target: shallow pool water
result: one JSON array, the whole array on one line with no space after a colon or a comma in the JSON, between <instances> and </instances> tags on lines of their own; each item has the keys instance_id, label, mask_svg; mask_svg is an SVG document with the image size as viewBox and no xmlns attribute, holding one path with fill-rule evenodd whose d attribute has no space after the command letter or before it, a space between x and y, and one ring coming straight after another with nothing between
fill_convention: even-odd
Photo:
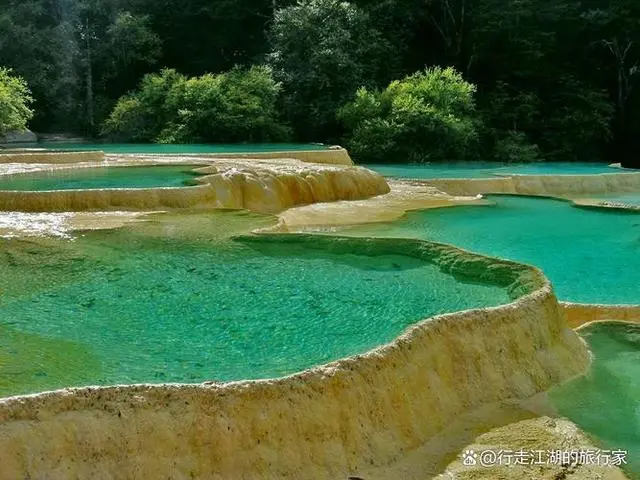
<instances>
[{"instance_id":1,"label":"shallow pool water","mask_svg":"<svg viewBox=\"0 0 640 480\"><path fill-rule=\"evenodd\" d=\"M102 151L106 153L123 154L187 154L210 153L235 153L258 152L270 152L304 150L326 150L329 146L316 144L278 144L274 143L264 144L140 144L126 143L122 144L114 143L76 143L42 142L33 144L21 145L21 147L32 148L44 148L52 150L79 151Z\"/></svg>"},{"instance_id":2,"label":"shallow pool water","mask_svg":"<svg viewBox=\"0 0 640 480\"><path fill-rule=\"evenodd\" d=\"M640 478L640 325L635 325L611 322L592 324L579 331L588 343L594 355L594 362L590 371L587 375L554 388L550 392L549 397L561 415L565 416L577 424L588 433L595 435L606 449L628 451L626 457L629 464L626 469L632 478Z\"/></svg>"},{"instance_id":3,"label":"shallow pool water","mask_svg":"<svg viewBox=\"0 0 640 480\"><path fill-rule=\"evenodd\" d=\"M371 164L365 166L387 177L398 178L428 179L439 178L489 178L497 176L514 174L525 175L584 175L606 173L630 173L625 170L610 167L606 164L600 163L576 162L545 162L521 164L510 164L495 162L470 162L461 162L435 163L419 165L385 164Z\"/></svg>"},{"instance_id":4,"label":"shallow pool water","mask_svg":"<svg viewBox=\"0 0 640 480\"><path fill-rule=\"evenodd\" d=\"M560 299L574 302L615 304L619 303L640 304L640 213L605 209L585 209L574 207L568 202L550 199L512 196L488 196L496 205L480 206L461 206L412 212L398 221L350 228L343 232L352 235L422 238L451 244L476 252L523 262L540 267L551 281Z\"/></svg>"},{"instance_id":5,"label":"shallow pool water","mask_svg":"<svg viewBox=\"0 0 640 480\"><path fill-rule=\"evenodd\" d=\"M24 393L75 385L248 379L279 376L371 349L396 337L410 324L435 314L511 302L505 288L459 282L430 263L398 254L360 255L356 247L352 253L337 254L290 244L272 244L267 253L247 243L231 240L230 236L275 223L272 218L233 212L156 216L152 221L109 232L91 232L70 242L60 239L0 240L0 395Z\"/></svg>"},{"instance_id":6,"label":"shallow pool water","mask_svg":"<svg viewBox=\"0 0 640 480\"><path fill-rule=\"evenodd\" d=\"M183 165L156 165L158 166L126 167L104 167L65 169L58 169L39 172L4 175L0 176L0 190L33 191L41 191L83 189L130 188L177 187L196 184L195 178L199 175L192 170L197 166Z\"/></svg>"}]
</instances>

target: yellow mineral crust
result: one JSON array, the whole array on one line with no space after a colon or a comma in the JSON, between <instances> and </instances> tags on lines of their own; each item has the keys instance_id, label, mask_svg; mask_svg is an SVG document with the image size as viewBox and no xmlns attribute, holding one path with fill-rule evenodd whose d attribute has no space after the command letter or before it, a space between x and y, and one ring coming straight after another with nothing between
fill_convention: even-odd
<instances>
[{"instance_id":1,"label":"yellow mineral crust","mask_svg":"<svg viewBox=\"0 0 640 480\"><path fill-rule=\"evenodd\" d=\"M0 478L44 477L51 478L155 478L170 475L176 478L313 478L424 479L445 471L443 478L622 478L617 471L494 470L490 473L460 468L459 455L466 448L490 445L508 448L527 438L535 448L551 448L561 441L586 441L570 422L535 417L530 411L506 408L586 371L590 360L586 346L571 328L592 321L613 319L639 321L640 307L559 304L546 278L535 268L473 254L448 246L415 240L326 238L301 235L261 235L244 238L257 248L270 242L304 242L310 247L412 255L437 263L444 270L461 278L498 284L508 288L514 300L510 305L445 314L419 322L394 341L372 351L279 379L193 385L145 385L71 389L0 400ZM76 164L44 165L38 156L29 165L0 164L0 174L55 168L83 168L108 165L197 164L203 176L195 187L61 192L0 192L0 210L48 211L147 210L189 207L245 208L263 213L280 212L278 231L293 231L366 222L395 220L408 210L483 202L473 197L481 193L511 193L572 197L638 190L640 174L572 176L536 176L465 180L389 181L364 168L308 164L309 158L292 159L197 156L107 155L102 163L75 158ZM92 213L63 219L84 226L91 225ZM100 214L118 224L118 212ZM335 163L347 163L339 153Z\"/></svg>"},{"instance_id":2,"label":"yellow mineral crust","mask_svg":"<svg viewBox=\"0 0 640 480\"><path fill-rule=\"evenodd\" d=\"M640 206L638 205L629 204L619 201L613 201L605 199L591 198L571 198L572 202L578 207L591 208L606 208L622 210L633 210L640 211Z\"/></svg>"},{"instance_id":3,"label":"yellow mineral crust","mask_svg":"<svg viewBox=\"0 0 640 480\"><path fill-rule=\"evenodd\" d=\"M0 210L30 212L50 212L126 210L148 210L168 208L188 208L197 207L247 209L262 213L273 213L297 205L312 203L362 199L389 192L389 187L384 178L378 174L362 167L313 164L293 159L262 160L246 159L207 159L192 157L156 157L151 161L145 158L121 157L115 156L100 164L87 163L55 168L89 168L95 166L123 166L169 164L211 164L198 169L207 175L197 178L200 185L187 187L99 189L92 190L24 191L0 191ZM34 171L42 171L46 168L39 168Z\"/></svg>"},{"instance_id":4,"label":"yellow mineral crust","mask_svg":"<svg viewBox=\"0 0 640 480\"><path fill-rule=\"evenodd\" d=\"M221 158L244 159L270 159L291 158L305 162L312 163L330 164L339 165L354 165L347 150L339 146L335 146L325 150L311 150L276 152L227 153L213 154L198 154L198 156L203 156L207 158Z\"/></svg>"},{"instance_id":5,"label":"yellow mineral crust","mask_svg":"<svg viewBox=\"0 0 640 480\"><path fill-rule=\"evenodd\" d=\"M526 398L587 370L590 356L583 341L565 324L563 312L546 278L535 268L472 254L452 247L415 240L339 238L284 234L240 237L259 249L273 242L302 242L310 248L326 248L336 251L403 253L437 263L441 269L457 277L505 286L516 300L507 305L440 315L417 323L392 342L367 353L327 364L292 376L270 380L194 385L146 385L72 389L0 400L0 478L108 478L158 478L168 475L178 478L262 479L291 478L345 478L392 465L433 439L463 415L485 405Z\"/></svg>"},{"instance_id":6,"label":"yellow mineral crust","mask_svg":"<svg viewBox=\"0 0 640 480\"><path fill-rule=\"evenodd\" d=\"M506 177L492 178L440 179L424 180L424 183L435 187L452 195L473 195L487 193L499 193L529 195L564 196L572 197L590 195L599 195L611 193L636 192L640 189L640 173L622 173L610 174L581 175L514 175Z\"/></svg>"},{"instance_id":7,"label":"yellow mineral crust","mask_svg":"<svg viewBox=\"0 0 640 480\"><path fill-rule=\"evenodd\" d=\"M275 152L225 153L195 154L181 155L187 157L249 159L270 159L293 158L303 162L340 165L354 165L346 149L336 146L327 149ZM73 152L49 151L34 149L25 149L6 152L0 152L0 163L24 163L57 164L91 162L97 162L105 160L105 154L101 151ZM150 159L166 156L162 154L147 154L143 155L129 154L122 154L117 156L136 158L143 156ZM106 158L116 156L109 153Z\"/></svg>"},{"instance_id":8,"label":"yellow mineral crust","mask_svg":"<svg viewBox=\"0 0 640 480\"><path fill-rule=\"evenodd\" d=\"M279 214L279 223L273 230L293 232L322 229L343 226L368 223L393 221L401 217L408 211L422 209L446 207L469 204L481 205L488 202L477 197L456 197L443 193L435 188L419 182L395 180L387 179L390 189L389 193L358 201L340 201L329 203L317 203L288 209Z\"/></svg>"},{"instance_id":9,"label":"yellow mineral crust","mask_svg":"<svg viewBox=\"0 0 640 480\"><path fill-rule=\"evenodd\" d=\"M564 310L568 324L572 328L578 328L592 322L605 321L621 321L635 323L640 323L640 305L612 305L590 304L582 304L566 302L561 303Z\"/></svg>"},{"instance_id":10,"label":"yellow mineral crust","mask_svg":"<svg viewBox=\"0 0 640 480\"><path fill-rule=\"evenodd\" d=\"M0 152L0 164L20 163L21 164L59 164L85 162L100 162L104 160L105 155L102 151L79 152L61 152L39 151L13 151L9 153L4 153Z\"/></svg>"}]
</instances>

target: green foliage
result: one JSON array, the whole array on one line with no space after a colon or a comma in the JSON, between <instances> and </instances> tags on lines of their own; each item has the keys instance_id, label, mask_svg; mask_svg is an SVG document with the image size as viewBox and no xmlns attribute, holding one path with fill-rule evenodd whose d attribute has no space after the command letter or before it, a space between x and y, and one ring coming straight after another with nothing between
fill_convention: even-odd
<instances>
[{"instance_id":1,"label":"green foliage","mask_svg":"<svg viewBox=\"0 0 640 480\"><path fill-rule=\"evenodd\" d=\"M198 77L188 78L170 69L163 70L158 74L151 74L144 77L137 92L121 97L105 124L104 132L110 136L129 141L154 141L164 143L214 142L262 142L287 140L289 133L288 129L278 121L276 104L281 87L274 81L268 67L256 66L248 70L236 69L216 75L208 74Z\"/></svg>"},{"instance_id":2,"label":"green foliage","mask_svg":"<svg viewBox=\"0 0 640 480\"><path fill-rule=\"evenodd\" d=\"M89 130L96 116L101 118L116 98L135 86L150 66L155 64L160 54L160 38L149 29L149 16L133 14L126 10L126 2L118 0L60 0L53 2L46 0L28 0L24 2L12 2L0 11L0 63L8 65L29 81L39 108L34 123L40 130L58 129Z\"/></svg>"},{"instance_id":3,"label":"green foliage","mask_svg":"<svg viewBox=\"0 0 640 480\"><path fill-rule=\"evenodd\" d=\"M88 135L111 113L107 129L127 139L176 141L191 138L254 138L255 131L268 132L264 138L279 137L276 108L294 129L296 140L335 142L345 133L335 114L362 86L370 93L427 66L452 66L479 89L475 97L482 128L477 127L479 158L570 160L596 158L617 161L637 158L640 143L640 4L637 0L426 0L192 0L185 2L146 0L24 0L5 2L0 10L0 61L28 82L38 109L30 125L38 131L72 131ZM399 93L393 111L411 120L401 121L386 113L368 124L352 142L381 142L384 151L398 138L411 137L409 130L427 128L417 120L437 116L441 106L427 114ZM269 83L250 80L262 90L245 101L225 86L243 82L213 78L237 66L245 70L265 62L273 68L273 79L282 86L274 104L260 111L256 97L268 98L273 90ZM115 101L138 86L145 75L157 70L161 64L201 81L180 80L180 87L161 97L160 106L137 93ZM473 150L438 143L431 155L472 155ZM202 103L215 105L216 119L221 118L228 127L209 127L211 117ZM238 119L251 115L257 119L250 127ZM446 131L464 131L463 126L447 126ZM441 127L449 121L444 117L432 123ZM421 160L425 148L410 156ZM381 133L400 128L396 136Z\"/></svg>"},{"instance_id":4,"label":"green foliage","mask_svg":"<svg viewBox=\"0 0 640 480\"><path fill-rule=\"evenodd\" d=\"M545 157L550 160L574 161L598 159L602 157L603 146L611 137L611 127L615 112L615 107L609 100L605 91L594 89L571 77L563 77L561 81L563 88L559 88L549 96L544 111L547 121L539 136L539 143L546 153ZM553 107L553 111L548 110Z\"/></svg>"},{"instance_id":5,"label":"green foliage","mask_svg":"<svg viewBox=\"0 0 640 480\"><path fill-rule=\"evenodd\" d=\"M171 69L163 69L159 74L149 74L143 77L138 90L134 93L121 97L105 122L103 132L115 139L131 141L145 142L155 140L165 126L169 124L173 112L167 108L167 101L173 88L187 80L184 76Z\"/></svg>"},{"instance_id":6,"label":"green foliage","mask_svg":"<svg viewBox=\"0 0 640 480\"><path fill-rule=\"evenodd\" d=\"M168 65L190 76L226 71L236 66L248 67L252 64L261 62L268 48L266 32L272 20L273 9L290 0L198 0L180 1L158 0L119 0L133 14L149 16L151 30L162 35L162 55L161 64Z\"/></svg>"},{"instance_id":7,"label":"green foliage","mask_svg":"<svg viewBox=\"0 0 640 480\"><path fill-rule=\"evenodd\" d=\"M12 130L22 130L26 129L27 122L32 118L33 112L30 107L32 100L29 89L26 83L23 79L12 74L11 70L0 67L0 135L4 134Z\"/></svg>"},{"instance_id":8,"label":"green foliage","mask_svg":"<svg viewBox=\"0 0 640 480\"><path fill-rule=\"evenodd\" d=\"M502 136L495 141L493 159L494 160L505 162L531 162L541 160L539 147L531 143L524 133L516 131L501 132Z\"/></svg>"},{"instance_id":9,"label":"green foliage","mask_svg":"<svg viewBox=\"0 0 640 480\"><path fill-rule=\"evenodd\" d=\"M463 159L475 148L478 138L478 122L474 100L475 86L463 80L460 74L453 69L435 67L413 74L400 81L394 81L383 91L370 91L365 88L359 89L354 99L340 110L339 117L347 129L347 144L355 158L363 162L420 162L459 159Z\"/></svg>"},{"instance_id":10,"label":"green foliage","mask_svg":"<svg viewBox=\"0 0 640 480\"><path fill-rule=\"evenodd\" d=\"M300 138L308 140L324 140L337 134L335 111L350 98L361 85L374 86L391 53L388 44L381 36L366 12L347 2L332 0L310 0L280 10L275 13L270 35L272 50L269 59L278 80L282 82L284 90L284 110Z\"/></svg>"},{"instance_id":11,"label":"green foliage","mask_svg":"<svg viewBox=\"0 0 640 480\"><path fill-rule=\"evenodd\" d=\"M78 86L75 61L77 50L71 22L60 15L55 15L44 0L27 0L19 2L4 2L9 4L0 8L0 63L9 67L28 82L37 107L32 125L41 130L47 128L74 128L78 126ZM64 11L68 2L60 0L60 9Z\"/></svg>"}]
</instances>

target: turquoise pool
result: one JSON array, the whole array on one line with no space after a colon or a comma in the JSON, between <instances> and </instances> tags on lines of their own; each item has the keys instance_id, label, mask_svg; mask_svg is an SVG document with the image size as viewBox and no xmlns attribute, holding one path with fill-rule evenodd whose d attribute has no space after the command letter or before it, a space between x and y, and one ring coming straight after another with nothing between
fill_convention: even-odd
<instances>
[{"instance_id":1,"label":"turquoise pool","mask_svg":"<svg viewBox=\"0 0 640 480\"><path fill-rule=\"evenodd\" d=\"M98 150L106 153L123 154L188 154L211 153L233 153L289 151L304 150L326 150L329 146L316 144L147 144L85 143L74 143L42 142L20 146L27 148L44 148L52 150L75 151L87 151Z\"/></svg>"},{"instance_id":2,"label":"turquoise pool","mask_svg":"<svg viewBox=\"0 0 640 480\"><path fill-rule=\"evenodd\" d=\"M552 389L549 395L552 402L559 412L599 439L603 448L628 451L626 472L633 478L640 478L640 325L613 323L596 323L583 328L580 332L588 343L594 355L594 362L589 374Z\"/></svg>"},{"instance_id":3,"label":"turquoise pool","mask_svg":"<svg viewBox=\"0 0 640 480\"><path fill-rule=\"evenodd\" d=\"M365 166L387 177L398 178L428 179L439 178L489 178L497 176L514 174L525 175L558 175L562 174L583 175L606 173L630 173L625 170L610 167L606 164L582 162L545 162L521 164L508 164L496 162L450 162L448 163L436 163L420 165L385 164L370 164Z\"/></svg>"},{"instance_id":4,"label":"turquoise pool","mask_svg":"<svg viewBox=\"0 0 640 480\"><path fill-rule=\"evenodd\" d=\"M351 235L422 238L447 243L476 252L523 262L540 267L552 282L560 299L574 302L616 304L640 304L640 213L601 209L581 209L561 200L512 196L488 196L496 205L484 206L463 206L412 212L402 219L392 223L375 224L349 228L344 232Z\"/></svg>"},{"instance_id":5,"label":"turquoise pool","mask_svg":"<svg viewBox=\"0 0 640 480\"><path fill-rule=\"evenodd\" d=\"M159 166L127 167L104 167L65 169L58 169L40 172L5 175L0 176L0 190L33 191L41 191L83 189L134 188L177 187L196 184L195 178L199 175L192 170L198 166L190 165L157 165Z\"/></svg>"},{"instance_id":6,"label":"turquoise pool","mask_svg":"<svg viewBox=\"0 0 640 480\"><path fill-rule=\"evenodd\" d=\"M435 314L511 302L505 288L462 282L440 271L436 265L411 257L394 254L361 255L356 245L351 253L337 254L290 244L272 245L267 253L242 242L231 240L230 236L273 224L275 219L239 212L211 212L196 214L155 216L155 220L112 231L88 232L72 241L60 239L0 240L0 396L79 385L238 380L280 376L365 351L396 338L408 325Z\"/></svg>"}]
</instances>

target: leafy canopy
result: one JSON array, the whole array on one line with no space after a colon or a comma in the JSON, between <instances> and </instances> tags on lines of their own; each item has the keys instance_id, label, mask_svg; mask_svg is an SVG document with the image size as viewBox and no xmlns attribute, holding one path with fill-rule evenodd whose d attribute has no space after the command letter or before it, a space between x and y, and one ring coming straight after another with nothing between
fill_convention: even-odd
<instances>
[{"instance_id":1,"label":"leafy canopy","mask_svg":"<svg viewBox=\"0 0 640 480\"><path fill-rule=\"evenodd\" d=\"M337 134L335 112L363 85L375 85L375 81L387 64L390 53L389 45L376 29L369 15L362 9L348 2L332 0L309 0L276 11L270 33L271 52L268 58L276 77L284 86L284 109L288 119L294 126L299 138L307 140L324 140Z\"/></svg>"},{"instance_id":2,"label":"leafy canopy","mask_svg":"<svg viewBox=\"0 0 640 480\"><path fill-rule=\"evenodd\" d=\"M188 78L171 69L164 69L160 73L145 75L137 92L125 96L120 99L105 123L104 132L110 136L129 141L152 141L165 143L214 142L255 142L284 141L289 137L289 131L278 119L276 104L281 86L274 81L270 69L263 66L256 66L247 70L237 69L216 75L208 74L198 77Z\"/></svg>"},{"instance_id":3,"label":"leafy canopy","mask_svg":"<svg viewBox=\"0 0 640 480\"><path fill-rule=\"evenodd\" d=\"M347 144L353 154L359 161L382 162L422 162L464 158L474 147L477 141L478 127L474 98L475 86L463 80L460 74L452 68L433 67L411 75L400 81L393 81L384 91L359 89L354 99L339 111L338 116L347 129Z\"/></svg>"},{"instance_id":4,"label":"leafy canopy","mask_svg":"<svg viewBox=\"0 0 640 480\"><path fill-rule=\"evenodd\" d=\"M33 111L30 107L32 100L29 89L26 82L20 77L13 75L9 69L0 66L0 135L4 134L12 130L22 130L26 129L27 122L33 117Z\"/></svg>"}]
</instances>

